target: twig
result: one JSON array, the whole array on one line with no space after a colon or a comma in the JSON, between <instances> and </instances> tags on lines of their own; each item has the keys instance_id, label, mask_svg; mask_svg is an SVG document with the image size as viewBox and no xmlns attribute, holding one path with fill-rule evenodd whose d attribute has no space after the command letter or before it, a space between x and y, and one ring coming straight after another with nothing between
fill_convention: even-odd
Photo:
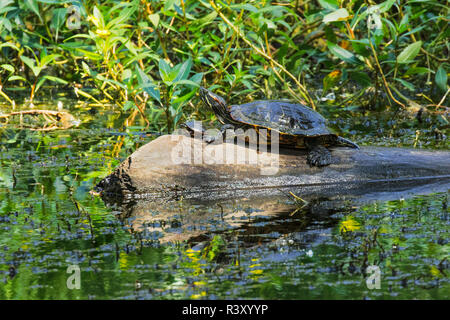
<instances>
[{"instance_id":1,"label":"twig","mask_svg":"<svg viewBox=\"0 0 450 320\"><path fill-rule=\"evenodd\" d=\"M449 62L450 60L450 58L439 58L436 56L427 51L423 48L421 46L420 51L422 52L428 56L439 62L443 63L444 62Z\"/></svg>"},{"instance_id":2,"label":"twig","mask_svg":"<svg viewBox=\"0 0 450 320\"><path fill-rule=\"evenodd\" d=\"M150 125L150 123L145 114L143 109L139 106L139 104L135 99L135 105L139 111L142 117L146 123L147 124L146 128L148 128ZM145 98L142 102L142 105L145 110L145 108L147 100L146 96Z\"/></svg>"},{"instance_id":3,"label":"twig","mask_svg":"<svg viewBox=\"0 0 450 320\"><path fill-rule=\"evenodd\" d=\"M8 96L7 94L2 91L2 86L0 86L0 95L4 97L11 105L14 105L14 103Z\"/></svg>"},{"instance_id":4,"label":"twig","mask_svg":"<svg viewBox=\"0 0 450 320\"><path fill-rule=\"evenodd\" d=\"M290 216L292 216L300 210L308 206L309 202L296 195L292 192L289 192L289 193L294 199L294 200L298 206L296 209L296 210L291 213L290 212ZM300 204L301 204L303 205L300 206Z\"/></svg>"},{"instance_id":5,"label":"twig","mask_svg":"<svg viewBox=\"0 0 450 320\"><path fill-rule=\"evenodd\" d=\"M38 128L34 128L31 126L27 126L30 130L35 131L49 131L59 129L67 129L73 126L76 119L69 113L64 111L44 110L27 110L23 111L18 111L0 115L0 120L1 118L6 119L5 125L9 122L9 118L18 115L20 120L18 121L23 128L23 116L26 115L42 115L42 116L46 122L42 127ZM59 120L62 124L62 126L58 126L57 123ZM48 127L49 124L52 124L52 126Z\"/></svg>"},{"instance_id":6,"label":"twig","mask_svg":"<svg viewBox=\"0 0 450 320\"><path fill-rule=\"evenodd\" d=\"M8 114L2 114L1 113L0 118L7 118L11 116L17 115L32 114L41 114L57 116L61 117L61 115L68 114L70 113L68 113L63 111L45 110L27 110L23 111L20 111L12 112Z\"/></svg>"},{"instance_id":7,"label":"twig","mask_svg":"<svg viewBox=\"0 0 450 320\"><path fill-rule=\"evenodd\" d=\"M377 55L374 47L373 46L372 42L370 39L370 27L368 26L369 45L371 49L375 59L376 64L381 75L386 91L390 98L399 105L403 107L404 108L406 108L406 106L395 98L390 90L389 85L385 77L382 69L380 64L379 63Z\"/></svg>"},{"instance_id":8,"label":"twig","mask_svg":"<svg viewBox=\"0 0 450 320\"><path fill-rule=\"evenodd\" d=\"M449 88L440 101L436 106L436 109L440 107L441 107L445 100L447 96L450 91L450 88Z\"/></svg>"},{"instance_id":9,"label":"twig","mask_svg":"<svg viewBox=\"0 0 450 320\"><path fill-rule=\"evenodd\" d=\"M102 103L91 95L86 92L85 92L81 90L76 87L74 87L74 91L78 98L79 94L80 95L85 97L91 99L97 103L101 105L103 105Z\"/></svg>"}]
</instances>

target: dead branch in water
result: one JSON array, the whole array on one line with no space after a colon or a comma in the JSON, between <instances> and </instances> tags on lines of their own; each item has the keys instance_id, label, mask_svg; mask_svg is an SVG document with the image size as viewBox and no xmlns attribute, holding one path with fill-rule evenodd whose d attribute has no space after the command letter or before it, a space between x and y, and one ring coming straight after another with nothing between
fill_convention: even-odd
<instances>
[{"instance_id":1,"label":"dead branch in water","mask_svg":"<svg viewBox=\"0 0 450 320\"><path fill-rule=\"evenodd\" d=\"M0 114L0 119L5 119L5 121L1 124L5 125L9 123L11 118L19 115L19 126L22 128L26 128L35 131L48 131L60 129L67 129L77 124L76 118L69 113L65 111L43 110L26 110L24 111L19 111L13 112L6 114ZM42 126L35 127L31 125L23 123L23 119L24 115L38 116L42 116L45 122L46 123Z\"/></svg>"}]
</instances>

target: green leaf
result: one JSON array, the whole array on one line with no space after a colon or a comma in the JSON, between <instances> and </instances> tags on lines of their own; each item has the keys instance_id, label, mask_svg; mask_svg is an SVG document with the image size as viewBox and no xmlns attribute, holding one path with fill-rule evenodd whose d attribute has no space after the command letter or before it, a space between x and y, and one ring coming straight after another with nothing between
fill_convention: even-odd
<instances>
[{"instance_id":1,"label":"green leaf","mask_svg":"<svg viewBox=\"0 0 450 320\"><path fill-rule=\"evenodd\" d=\"M387 12L392 6L395 2L397 0L388 0L384 2L372 7L377 7L381 14L382 13Z\"/></svg>"},{"instance_id":2,"label":"green leaf","mask_svg":"<svg viewBox=\"0 0 450 320\"><path fill-rule=\"evenodd\" d=\"M170 85L171 85L173 80L175 79L176 75L173 71L172 73L172 69L169 65L164 59L160 59L159 62L159 71L161 78L165 84Z\"/></svg>"},{"instance_id":3,"label":"green leaf","mask_svg":"<svg viewBox=\"0 0 450 320\"><path fill-rule=\"evenodd\" d=\"M358 105L347 105L349 106L345 106L341 109L345 110L350 111L356 111L360 109L360 106Z\"/></svg>"},{"instance_id":4,"label":"green leaf","mask_svg":"<svg viewBox=\"0 0 450 320\"><path fill-rule=\"evenodd\" d=\"M58 77L46 75L42 78L44 78L51 81L63 84L67 84L68 82L65 80Z\"/></svg>"},{"instance_id":5,"label":"green leaf","mask_svg":"<svg viewBox=\"0 0 450 320\"><path fill-rule=\"evenodd\" d=\"M46 66L49 63L54 60L58 57L60 57L60 55L58 54L53 54L49 55L42 57L39 65L42 67Z\"/></svg>"},{"instance_id":6,"label":"green leaf","mask_svg":"<svg viewBox=\"0 0 450 320\"><path fill-rule=\"evenodd\" d=\"M201 81L203 77L203 73L197 73L193 75L190 79L192 81L198 84L200 84Z\"/></svg>"},{"instance_id":7,"label":"green leaf","mask_svg":"<svg viewBox=\"0 0 450 320\"><path fill-rule=\"evenodd\" d=\"M132 70L130 69L125 69L122 73L122 82L129 82L131 80L132 76Z\"/></svg>"},{"instance_id":8,"label":"green leaf","mask_svg":"<svg viewBox=\"0 0 450 320\"><path fill-rule=\"evenodd\" d=\"M417 27L406 33L400 36L402 37L399 38L405 38L410 35L415 33L425 28L426 26L424 25L420 25L422 26Z\"/></svg>"},{"instance_id":9,"label":"green leaf","mask_svg":"<svg viewBox=\"0 0 450 320\"><path fill-rule=\"evenodd\" d=\"M7 7L7 6L15 1L11 0L3 0L1 1L0 2L0 9Z\"/></svg>"},{"instance_id":10,"label":"green leaf","mask_svg":"<svg viewBox=\"0 0 450 320\"><path fill-rule=\"evenodd\" d=\"M8 80L9 81L14 81L18 80L27 82L25 81L27 80L23 77L14 75L14 76L9 77Z\"/></svg>"},{"instance_id":11,"label":"green leaf","mask_svg":"<svg viewBox=\"0 0 450 320\"><path fill-rule=\"evenodd\" d=\"M39 8L38 4L36 0L25 0L25 5L35 13L39 18L42 23L42 18L39 12Z\"/></svg>"},{"instance_id":12,"label":"green leaf","mask_svg":"<svg viewBox=\"0 0 450 320\"><path fill-rule=\"evenodd\" d=\"M318 0L319 4L325 9L332 10L337 10L339 7L338 1L336 0Z\"/></svg>"},{"instance_id":13,"label":"green leaf","mask_svg":"<svg viewBox=\"0 0 450 320\"><path fill-rule=\"evenodd\" d=\"M366 57L367 57L372 54L371 53L369 50L369 48L370 44L368 39L362 39L360 40L350 40L353 49L356 54Z\"/></svg>"},{"instance_id":14,"label":"green leaf","mask_svg":"<svg viewBox=\"0 0 450 320\"><path fill-rule=\"evenodd\" d=\"M168 11L172 9L176 1L177 0L166 0L165 3L164 7L164 11Z\"/></svg>"},{"instance_id":15,"label":"green leaf","mask_svg":"<svg viewBox=\"0 0 450 320\"><path fill-rule=\"evenodd\" d=\"M447 80L448 80L446 71L443 66L442 64L441 64L438 69L435 76L435 81L440 90L441 90L444 92L448 91L447 90Z\"/></svg>"},{"instance_id":16,"label":"green leaf","mask_svg":"<svg viewBox=\"0 0 450 320\"><path fill-rule=\"evenodd\" d=\"M58 9L54 9L52 13L53 13L51 21L50 26L51 29L55 30L55 34L56 40L61 27L64 23L66 21L65 18L67 13L67 9L65 8L60 8Z\"/></svg>"},{"instance_id":17,"label":"green leaf","mask_svg":"<svg viewBox=\"0 0 450 320\"><path fill-rule=\"evenodd\" d=\"M119 26L129 19L134 13L136 11L136 7L132 6L130 6L120 11L120 13L118 17L112 20L107 24L106 29L118 28L118 26Z\"/></svg>"},{"instance_id":18,"label":"green leaf","mask_svg":"<svg viewBox=\"0 0 450 320\"><path fill-rule=\"evenodd\" d=\"M237 11L246 10L251 12L256 13L259 11L256 7L250 4L237 4L227 7Z\"/></svg>"},{"instance_id":19,"label":"green leaf","mask_svg":"<svg viewBox=\"0 0 450 320\"><path fill-rule=\"evenodd\" d=\"M418 41L409 45L399 54L397 58L397 62L402 64L412 62L419 52L422 44L422 41Z\"/></svg>"},{"instance_id":20,"label":"green leaf","mask_svg":"<svg viewBox=\"0 0 450 320\"><path fill-rule=\"evenodd\" d=\"M405 76L416 74L424 74L430 72L431 72L431 70L425 67L415 67L411 68L407 68L409 69L404 73L404 77Z\"/></svg>"},{"instance_id":21,"label":"green leaf","mask_svg":"<svg viewBox=\"0 0 450 320\"><path fill-rule=\"evenodd\" d=\"M30 58L29 58L25 56L20 56L20 58L32 71L36 77L38 76L42 69L41 67L37 67L35 64L35 61Z\"/></svg>"},{"instance_id":22,"label":"green leaf","mask_svg":"<svg viewBox=\"0 0 450 320\"><path fill-rule=\"evenodd\" d=\"M6 43L0 43L0 49L4 47L9 47L17 51L19 51L19 49L15 44L8 42L4 42Z\"/></svg>"},{"instance_id":23,"label":"green leaf","mask_svg":"<svg viewBox=\"0 0 450 320\"><path fill-rule=\"evenodd\" d=\"M15 136L7 140L6 143L11 144L16 142L18 137L19 137L20 132L19 134L18 132Z\"/></svg>"},{"instance_id":24,"label":"green leaf","mask_svg":"<svg viewBox=\"0 0 450 320\"><path fill-rule=\"evenodd\" d=\"M349 15L348 11L344 8L342 8L335 11L324 16L323 21L325 23L327 23L337 21L344 21L348 19L350 15Z\"/></svg>"},{"instance_id":25,"label":"green leaf","mask_svg":"<svg viewBox=\"0 0 450 320\"><path fill-rule=\"evenodd\" d=\"M149 16L149 20L151 21L155 28L157 28L159 24L160 18L159 14L152 14L150 15Z\"/></svg>"},{"instance_id":26,"label":"green leaf","mask_svg":"<svg viewBox=\"0 0 450 320\"><path fill-rule=\"evenodd\" d=\"M409 13L406 13L402 19L398 27L398 31L400 34L404 32L407 28L409 23Z\"/></svg>"},{"instance_id":27,"label":"green leaf","mask_svg":"<svg viewBox=\"0 0 450 320\"><path fill-rule=\"evenodd\" d=\"M0 17L0 32L2 31L2 27L5 27L9 33L10 31L11 33L12 28L11 21L10 23L9 19L2 17Z\"/></svg>"},{"instance_id":28,"label":"green leaf","mask_svg":"<svg viewBox=\"0 0 450 320\"><path fill-rule=\"evenodd\" d=\"M349 78L357 83L364 88L365 88L371 85L372 83L372 81L370 77L364 72L350 72L349 74Z\"/></svg>"},{"instance_id":29,"label":"green leaf","mask_svg":"<svg viewBox=\"0 0 450 320\"><path fill-rule=\"evenodd\" d=\"M145 71L141 70L138 66L136 66L137 76L138 82L141 89L156 100L161 104L160 92L159 91L157 87L155 86L144 72Z\"/></svg>"},{"instance_id":30,"label":"green leaf","mask_svg":"<svg viewBox=\"0 0 450 320\"><path fill-rule=\"evenodd\" d=\"M196 91L197 90L190 90L186 95L179 97L178 97L172 101L172 104L175 105L181 104L180 106L190 99L195 95Z\"/></svg>"},{"instance_id":31,"label":"green leaf","mask_svg":"<svg viewBox=\"0 0 450 320\"><path fill-rule=\"evenodd\" d=\"M397 78L394 80L396 80L401 83L401 84L409 90L411 91L415 91L416 90L414 85L411 83L407 81L402 79Z\"/></svg>"},{"instance_id":32,"label":"green leaf","mask_svg":"<svg viewBox=\"0 0 450 320\"><path fill-rule=\"evenodd\" d=\"M93 15L95 19L92 20L92 21L97 28L102 28L102 30L105 26L104 20L103 16L99 10L96 6L94 6L93 11Z\"/></svg>"},{"instance_id":33,"label":"green leaf","mask_svg":"<svg viewBox=\"0 0 450 320\"><path fill-rule=\"evenodd\" d=\"M14 73L15 70L13 66L8 64L2 64L0 67L1 67L6 70L12 73Z\"/></svg>"},{"instance_id":34,"label":"green leaf","mask_svg":"<svg viewBox=\"0 0 450 320\"><path fill-rule=\"evenodd\" d=\"M82 62L82 66L83 70L86 74L91 75L91 71L88 65L83 61Z\"/></svg>"},{"instance_id":35,"label":"green leaf","mask_svg":"<svg viewBox=\"0 0 450 320\"><path fill-rule=\"evenodd\" d=\"M70 0L39 0L37 1L41 3L52 4L60 4L58 5L66 3L74 2L76 1Z\"/></svg>"},{"instance_id":36,"label":"green leaf","mask_svg":"<svg viewBox=\"0 0 450 320\"><path fill-rule=\"evenodd\" d=\"M135 103L134 103L131 101L126 101L123 107L123 111L126 111L132 108L136 108Z\"/></svg>"},{"instance_id":37,"label":"green leaf","mask_svg":"<svg viewBox=\"0 0 450 320\"><path fill-rule=\"evenodd\" d=\"M75 48L75 50L82 52L84 56L92 60L96 61L100 61L104 59L103 55L93 52L79 48Z\"/></svg>"},{"instance_id":38,"label":"green leaf","mask_svg":"<svg viewBox=\"0 0 450 320\"><path fill-rule=\"evenodd\" d=\"M267 12L274 16L279 17L280 17L285 13L292 13L292 11L290 11L284 7L279 5L265 5L267 6L258 9L258 13L265 13Z\"/></svg>"},{"instance_id":39,"label":"green leaf","mask_svg":"<svg viewBox=\"0 0 450 320\"><path fill-rule=\"evenodd\" d=\"M190 73L192 65L192 61L189 57L189 59L183 63L178 65L174 67L172 72L176 72L176 76L174 80L172 81L176 82L182 80L186 80L188 77Z\"/></svg>"},{"instance_id":40,"label":"green leaf","mask_svg":"<svg viewBox=\"0 0 450 320\"><path fill-rule=\"evenodd\" d=\"M216 11L212 11L212 12L193 22L194 23L200 26L203 26L208 24L212 22L217 17L217 13Z\"/></svg>"},{"instance_id":41,"label":"green leaf","mask_svg":"<svg viewBox=\"0 0 450 320\"><path fill-rule=\"evenodd\" d=\"M35 90L36 93L39 89L44 83L47 79L45 77L41 77L43 78L40 78L36 85Z\"/></svg>"},{"instance_id":42,"label":"green leaf","mask_svg":"<svg viewBox=\"0 0 450 320\"><path fill-rule=\"evenodd\" d=\"M199 84L193 81L189 80L181 80L174 82L174 86L175 85L183 84L197 87L201 86Z\"/></svg>"},{"instance_id":43,"label":"green leaf","mask_svg":"<svg viewBox=\"0 0 450 320\"><path fill-rule=\"evenodd\" d=\"M327 45L331 53L346 62L352 64L360 65L363 64L362 61L357 58L354 54L339 46L331 42L327 41Z\"/></svg>"}]
</instances>

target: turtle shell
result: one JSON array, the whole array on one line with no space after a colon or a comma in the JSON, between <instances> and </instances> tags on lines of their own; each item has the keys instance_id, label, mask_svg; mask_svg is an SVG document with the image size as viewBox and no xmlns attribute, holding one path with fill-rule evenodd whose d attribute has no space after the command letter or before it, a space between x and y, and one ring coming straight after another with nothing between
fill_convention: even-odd
<instances>
[{"instance_id":1,"label":"turtle shell","mask_svg":"<svg viewBox=\"0 0 450 320\"><path fill-rule=\"evenodd\" d=\"M277 131L283 134L298 136L319 136L332 134L326 126L326 119L321 115L307 106L300 104L296 104L280 100L269 100L265 101L257 101L240 105L232 105L228 108L231 119L238 124L244 124L256 127L261 127Z\"/></svg>"}]
</instances>

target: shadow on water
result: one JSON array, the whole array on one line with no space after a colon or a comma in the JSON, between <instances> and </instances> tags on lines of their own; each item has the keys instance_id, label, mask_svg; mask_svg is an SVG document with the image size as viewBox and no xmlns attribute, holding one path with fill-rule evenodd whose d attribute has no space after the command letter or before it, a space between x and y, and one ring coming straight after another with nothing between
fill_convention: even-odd
<instances>
[{"instance_id":1,"label":"shadow on water","mask_svg":"<svg viewBox=\"0 0 450 320\"><path fill-rule=\"evenodd\" d=\"M108 206L99 198L88 194L92 187L113 170L126 156L151 139L139 133L140 127L129 131L110 129L120 128L124 118L113 112L101 112L76 128L61 131L39 132L0 127L0 299L187 299L244 298L280 299L448 299L450 290L449 275L449 189L433 193L425 188L411 194L404 192L334 198L321 196L308 197L297 192L307 203L300 202L290 195L261 200L246 198L205 203L179 199L167 202L140 202L127 207ZM355 119L345 125L359 138L377 130L369 125L364 132L359 125L366 120ZM429 135L420 136L421 144L448 150L448 142L440 140L434 143L435 137L431 130ZM377 266L380 271L380 289L370 289L368 266ZM69 266L78 266L80 270L80 289L72 288L72 273L67 273ZM409 146L414 143L415 135L402 135L402 141ZM391 125L375 122L373 126L388 130ZM373 137L373 144L385 144L385 139Z\"/></svg>"}]
</instances>

